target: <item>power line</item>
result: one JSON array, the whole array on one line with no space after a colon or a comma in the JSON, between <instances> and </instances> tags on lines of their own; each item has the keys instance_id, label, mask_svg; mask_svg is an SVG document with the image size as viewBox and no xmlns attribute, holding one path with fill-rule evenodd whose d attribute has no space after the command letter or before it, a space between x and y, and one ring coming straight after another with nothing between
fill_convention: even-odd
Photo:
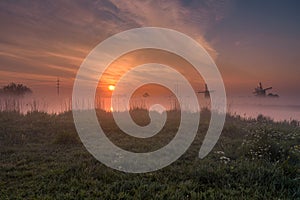
<instances>
[{"instance_id":1,"label":"power line","mask_svg":"<svg viewBox=\"0 0 300 200\"><path fill-rule=\"evenodd\" d=\"M58 76L56 84L57 90L57 94L59 97L60 89L60 81Z\"/></svg>"}]
</instances>

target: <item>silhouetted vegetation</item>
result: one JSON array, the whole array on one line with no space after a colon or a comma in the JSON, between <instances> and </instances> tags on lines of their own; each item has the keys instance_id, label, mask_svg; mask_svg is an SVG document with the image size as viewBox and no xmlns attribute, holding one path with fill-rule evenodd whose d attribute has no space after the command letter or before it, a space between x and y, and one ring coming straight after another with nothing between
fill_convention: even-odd
<instances>
[{"instance_id":1,"label":"silhouetted vegetation","mask_svg":"<svg viewBox=\"0 0 300 200\"><path fill-rule=\"evenodd\" d=\"M267 117L261 116L255 119L244 119L237 116L228 115L223 132L217 144L211 153L203 159L198 159L198 152L208 127L210 114L208 110L204 110L201 114L201 120L197 135L193 143L186 153L178 160L162 170L143 174L127 174L109 168L98 161L88 152L81 143L76 132L71 112L66 112L58 115L39 112L30 112L24 115L17 112L0 112L0 199L300 199L300 128L297 121L285 122L274 122ZM99 110L97 114L101 124L112 142L125 149L140 151L143 146L142 142L129 137L120 137L120 131L112 118L111 113ZM146 141L144 148L155 149L164 145L173 137L177 129L178 112L170 111L168 115L172 120L167 122L161 133L155 138ZM148 119L145 117L135 115L146 115L145 111L130 112L134 120Z\"/></svg>"},{"instance_id":2,"label":"silhouetted vegetation","mask_svg":"<svg viewBox=\"0 0 300 200\"><path fill-rule=\"evenodd\" d=\"M17 84L12 82L12 83L9 84L5 86L0 90L0 94L2 93L3 95L16 96L24 96L26 94L31 94L32 92L32 90L28 87L22 84Z\"/></svg>"}]
</instances>

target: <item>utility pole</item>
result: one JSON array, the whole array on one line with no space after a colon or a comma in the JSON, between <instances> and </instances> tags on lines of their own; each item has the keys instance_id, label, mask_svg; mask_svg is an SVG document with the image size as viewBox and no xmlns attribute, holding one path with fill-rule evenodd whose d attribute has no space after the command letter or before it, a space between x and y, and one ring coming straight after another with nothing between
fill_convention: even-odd
<instances>
[{"instance_id":1,"label":"utility pole","mask_svg":"<svg viewBox=\"0 0 300 200\"><path fill-rule=\"evenodd\" d=\"M59 97L60 89L60 81L58 76L56 84L57 90L57 94Z\"/></svg>"},{"instance_id":2,"label":"utility pole","mask_svg":"<svg viewBox=\"0 0 300 200\"><path fill-rule=\"evenodd\" d=\"M175 89L175 94L176 92L174 102L175 110L178 111L178 106L180 105L177 105L177 100L179 103L179 89L178 82L176 82Z\"/></svg>"}]
</instances>

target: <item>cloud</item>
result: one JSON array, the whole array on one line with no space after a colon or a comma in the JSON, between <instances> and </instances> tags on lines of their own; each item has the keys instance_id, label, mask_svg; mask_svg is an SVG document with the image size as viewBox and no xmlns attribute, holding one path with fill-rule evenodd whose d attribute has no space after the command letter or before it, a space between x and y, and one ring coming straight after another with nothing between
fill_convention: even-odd
<instances>
[{"instance_id":1,"label":"cloud","mask_svg":"<svg viewBox=\"0 0 300 200\"><path fill-rule=\"evenodd\" d=\"M209 42L205 39L205 35L209 27L214 23L224 18L226 15L230 2L220 1L180 1L153 0L139 1L130 0L126 1L111 0L117 7L120 12L120 16L130 22L133 22L141 26L155 26L169 28L177 30L189 35L198 41L210 54L213 58L217 58L217 52Z\"/></svg>"},{"instance_id":2,"label":"cloud","mask_svg":"<svg viewBox=\"0 0 300 200\"><path fill-rule=\"evenodd\" d=\"M157 26L174 29L180 31L189 35L203 45L213 58L217 58L217 52L211 44L205 38L205 34L211 25L225 16L228 9L228 3L224 1L202 1L190 0L186 1L180 0L169 1L163 0L152 0L138 1L130 0L126 1L110 0L88 1L74 0L72 1L64 0L56 2L50 0L40 1L0 1L0 24L3 28L0 33L0 70L5 71L40 74L44 76L52 76L55 78L61 74L67 77L72 77L89 51L100 42L113 34L132 28L147 26Z\"/></svg>"}]
</instances>

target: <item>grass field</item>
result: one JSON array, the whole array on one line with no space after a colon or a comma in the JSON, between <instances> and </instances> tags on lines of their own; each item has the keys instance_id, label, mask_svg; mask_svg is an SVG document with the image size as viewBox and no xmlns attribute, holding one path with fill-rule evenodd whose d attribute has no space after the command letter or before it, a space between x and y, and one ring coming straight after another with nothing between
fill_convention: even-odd
<instances>
[{"instance_id":1,"label":"grass field","mask_svg":"<svg viewBox=\"0 0 300 200\"><path fill-rule=\"evenodd\" d=\"M221 137L212 152L202 160L197 157L200 146L209 124L209 111L205 110L201 114L201 119L198 133L194 142L185 154L178 160L167 167L158 171L142 174L132 174L124 173L108 168L90 155L79 140L75 128L71 111L56 115L39 112L31 112L24 115L17 112L0 112L0 199L300 199L300 129L298 121L284 122L275 122L261 115L256 119L244 119L237 116L228 115ZM161 132L155 136L144 141L132 138L121 132L115 124L110 113L98 111L100 122L108 137L118 146L136 152L140 152L158 149L168 143L174 136L178 126L178 113L169 112L167 124ZM141 109L132 113L133 118L140 124L147 122L147 116Z\"/></svg>"}]
</instances>

